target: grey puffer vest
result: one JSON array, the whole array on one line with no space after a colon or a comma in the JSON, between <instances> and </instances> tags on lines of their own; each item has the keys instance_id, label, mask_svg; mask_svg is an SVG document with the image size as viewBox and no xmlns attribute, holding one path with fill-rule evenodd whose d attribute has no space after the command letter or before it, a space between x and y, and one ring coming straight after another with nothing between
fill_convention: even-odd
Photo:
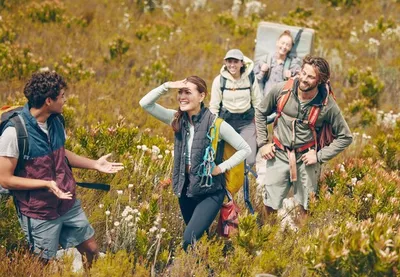
<instances>
[{"instance_id":1,"label":"grey puffer vest","mask_svg":"<svg viewBox=\"0 0 400 277\"><path fill-rule=\"evenodd\" d=\"M180 124L180 131L175 133L174 154L173 185L174 193L180 198L185 184L185 179L188 177L189 181L186 193L186 197L202 196L200 195L210 194L223 189L222 184L224 175L213 176L213 181L210 186L206 186L204 180L198 174L199 167L203 161L203 157L206 149L211 143L207 136L210 127L215 119L215 115L202 105L202 108L199 114L192 116L192 121L194 125L194 135L191 152L191 167L189 175L185 172L185 151L187 142L187 138L189 134L189 119L187 113L184 114Z\"/></svg>"}]
</instances>

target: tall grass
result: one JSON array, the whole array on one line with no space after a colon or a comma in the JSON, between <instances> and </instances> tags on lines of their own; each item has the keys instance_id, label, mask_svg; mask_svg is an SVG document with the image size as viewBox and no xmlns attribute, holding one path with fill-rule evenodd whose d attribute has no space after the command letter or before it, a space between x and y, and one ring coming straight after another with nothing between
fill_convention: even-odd
<instances>
[{"instance_id":1,"label":"tall grass","mask_svg":"<svg viewBox=\"0 0 400 277\"><path fill-rule=\"evenodd\" d=\"M90 274L94 276L250 276L263 272L283 276L396 276L400 267L398 221L400 184L399 175L400 160L398 116L400 101L398 96L400 59L399 52L400 28L398 17L400 6L399 1L310 1L262 1L263 7L258 13L244 17L246 1L240 5L238 17L231 15L232 1L208 1L204 7L196 6L190 1L111 1L107 0L63 1L0 0L0 97L2 104L21 102L23 87L32 72L44 67L55 69L67 78L69 85L67 106L64 111L68 135L67 149L94 158L113 151L113 159L124 162L125 170L113 176L79 170L74 172L78 180L110 183L113 189L108 193L78 189L84 208L96 232L96 239L106 256L95 263L89 273L73 273L68 259L43 267L23 249L24 242L11 200L0 202L0 275L61 276ZM258 215L248 215L240 194L237 201L241 207L240 232L230 240L216 237L214 223L209 233L186 254L180 246L184 227L176 197L172 193L170 178L172 167L172 130L144 113L138 105L139 99L151 89L165 81L195 75L203 77L210 86L221 66L224 53L230 48L239 48L252 58L257 24L264 20L316 29L315 53L328 59L332 68L332 81L337 100L355 134L355 143L344 153L324 167L319 194L313 200L308 224L296 232L281 228L268 219L261 227L259 217L264 211L256 192L255 179L251 180L251 197ZM173 109L177 103L172 92L159 102Z\"/></svg>"}]
</instances>

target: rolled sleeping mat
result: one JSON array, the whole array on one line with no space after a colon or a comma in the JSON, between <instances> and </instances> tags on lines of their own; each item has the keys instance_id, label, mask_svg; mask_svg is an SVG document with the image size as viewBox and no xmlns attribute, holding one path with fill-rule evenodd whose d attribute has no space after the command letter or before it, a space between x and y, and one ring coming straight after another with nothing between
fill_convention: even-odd
<instances>
[{"instance_id":1,"label":"rolled sleeping mat","mask_svg":"<svg viewBox=\"0 0 400 277\"><path fill-rule=\"evenodd\" d=\"M269 22L260 22L258 25L255 52L254 61L257 62L268 53L269 54L275 53L276 49L276 42L281 34L286 30L289 30L291 33L294 40L299 31L303 28L296 50L290 53L290 57L291 56L302 58L308 54L312 53L315 33L313 29L287 25Z\"/></svg>"}]
</instances>

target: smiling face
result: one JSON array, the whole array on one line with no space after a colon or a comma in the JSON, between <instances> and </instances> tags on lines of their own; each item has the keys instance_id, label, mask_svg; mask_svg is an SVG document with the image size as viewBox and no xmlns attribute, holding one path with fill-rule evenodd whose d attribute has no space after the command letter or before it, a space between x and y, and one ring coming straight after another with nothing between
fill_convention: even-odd
<instances>
[{"instance_id":1,"label":"smiling face","mask_svg":"<svg viewBox=\"0 0 400 277\"><path fill-rule=\"evenodd\" d=\"M180 89L178 93L177 99L179 103L180 110L188 113L190 116L196 114L200 111L201 106L201 102L203 101L205 97L205 93L204 92L200 93L196 85L190 82L186 82L187 87L185 88Z\"/></svg>"},{"instance_id":2,"label":"smiling face","mask_svg":"<svg viewBox=\"0 0 400 277\"><path fill-rule=\"evenodd\" d=\"M309 64L304 64L299 76L299 81L300 81L299 85L299 89L304 92L308 92L313 90L318 86L319 80L317 72L313 66Z\"/></svg>"},{"instance_id":3,"label":"smiling face","mask_svg":"<svg viewBox=\"0 0 400 277\"><path fill-rule=\"evenodd\" d=\"M244 64L243 65L243 61L237 59L231 58L229 58L225 60L225 65L229 73L235 78L240 77L241 73L240 71Z\"/></svg>"},{"instance_id":4,"label":"smiling face","mask_svg":"<svg viewBox=\"0 0 400 277\"><path fill-rule=\"evenodd\" d=\"M276 44L276 48L279 55L285 56L289 53L292 48L293 44L293 42L292 38L288 35L282 35L278 40Z\"/></svg>"},{"instance_id":5,"label":"smiling face","mask_svg":"<svg viewBox=\"0 0 400 277\"><path fill-rule=\"evenodd\" d=\"M52 98L48 97L46 100L46 102L48 105L49 112L52 114L61 114L63 110L63 105L64 105L66 101L65 94L65 89L62 89L56 99L54 101Z\"/></svg>"}]
</instances>

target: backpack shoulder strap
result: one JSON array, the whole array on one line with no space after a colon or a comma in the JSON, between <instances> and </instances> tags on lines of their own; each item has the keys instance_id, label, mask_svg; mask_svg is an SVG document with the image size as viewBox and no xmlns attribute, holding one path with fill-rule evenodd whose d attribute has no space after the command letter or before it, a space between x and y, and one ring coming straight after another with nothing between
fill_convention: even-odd
<instances>
[{"instance_id":1,"label":"backpack shoulder strap","mask_svg":"<svg viewBox=\"0 0 400 277\"><path fill-rule=\"evenodd\" d=\"M308 119L308 125L309 125L311 129L315 129L315 124L317 120L321 110L321 106L313 106L310 111Z\"/></svg>"},{"instance_id":2,"label":"backpack shoulder strap","mask_svg":"<svg viewBox=\"0 0 400 277\"><path fill-rule=\"evenodd\" d=\"M220 76L220 84L221 94L220 109L220 111L223 106L223 95L224 91L226 88L226 83L227 79L221 75Z\"/></svg>"},{"instance_id":3,"label":"backpack shoulder strap","mask_svg":"<svg viewBox=\"0 0 400 277\"><path fill-rule=\"evenodd\" d=\"M224 76L220 75L220 86L222 96L224 92L224 91L226 88L226 84L227 80Z\"/></svg>"},{"instance_id":4,"label":"backpack shoulder strap","mask_svg":"<svg viewBox=\"0 0 400 277\"><path fill-rule=\"evenodd\" d=\"M294 80L293 78L292 78L287 81L286 82L283 88L279 98L277 102L277 106L276 111L277 116L275 117L273 125L275 127L277 123L278 118L281 116L281 113L288 100L289 99L293 88Z\"/></svg>"},{"instance_id":5,"label":"backpack shoulder strap","mask_svg":"<svg viewBox=\"0 0 400 277\"><path fill-rule=\"evenodd\" d=\"M255 76L254 71L251 71L249 75L248 76L250 84L250 93L251 91L255 80Z\"/></svg>"},{"instance_id":6,"label":"backpack shoulder strap","mask_svg":"<svg viewBox=\"0 0 400 277\"><path fill-rule=\"evenodd\" d=\"M218 164L222 162L223 158L223 140L219 141L220 126L224 119L217 117L215 121L214 132L214 137L212 143L212 147L214 150L215 156L215 160L216 164Z\"/></svg>"},{"instance_id":7,"label":"backpack shoulder strap","mask_svg":"<svg viewBox=\"0 0 400 277\"><path fill-rule=\"evenodd\" d=\"M285 84L283 88L279 100L278 98L277 107L277 113L279 113L282 111L288 100L292 91L294 82L294 79L289 79Z\"/></svg>"},{"instance_id":8,"label":"backpack shoulder strap","mask_svg":"<svg viewBox=\"0 0 400 277\"><path fill-rule=\"evenodd\" d=\"M219 131L221 123L223 120L221 118L217 117L214 122L214 126L211 129L212 134L210 134L212 138L212 147L216 154L217 148L217 147L219 139Z\"/></svg>"},{"instance_id":9,"label":"backpack shoulder strap","mask_svg":"<svg viewBox=\"0 0 400 277\"><path fill-rule=\"evenodd\" d=\"M285 76L285 72L290 69L291 61L292 63L292 58L288 56L287 57L285 60L283 69L282 74L283 80L287 80L289 79Z\"/></svg>"},{"instance_id":10,"label":"backpack shoulder strap","mask_svg":"<svg viewBox=\"0 0 400 277\"><path fill-rule=\"evenodd\" d=\"M29 150L28 135L25 125L25 123L21 115L16 114L10 118L10 120L13 124L15 128L17 136L18 145L19 151L19 156L17 166L17 168L21 168L23 166L24 158L24 157L28 155Z\"/></svg>"}]
</instances>

